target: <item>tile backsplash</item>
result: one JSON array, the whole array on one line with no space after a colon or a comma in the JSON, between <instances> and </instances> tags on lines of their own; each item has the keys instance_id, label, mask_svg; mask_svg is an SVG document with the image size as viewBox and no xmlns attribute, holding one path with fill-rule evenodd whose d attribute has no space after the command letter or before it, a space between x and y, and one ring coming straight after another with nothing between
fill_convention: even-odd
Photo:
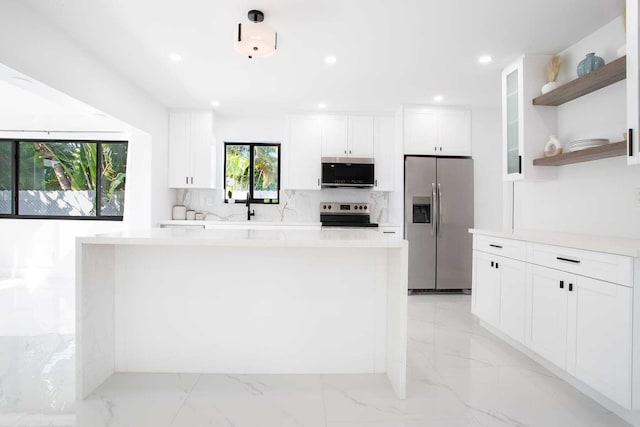
<instances>
[{"instance_id":1,"label":"tile backsplash","mask_svg":"<svg viewBox=\"0 0 640 427\"><path fill-rule=\"evenodd\" d=\"M358 189L324 189L319 191L285 190L280 191L280 204L274 205L252 204L250 209L255 210L256 214L252 219L258 221L287 222L319 222L319 206L321 202L369 202L372 209L371 221L379 223L388 222L388 215L389 193ZM206 220L215 220L236 221L246 219L246 206L242 204L228 204L224 203L222 192L218 190L176 190L176 204L185 204L187 208L206 213Z\"/></svg>"}]
</instances>

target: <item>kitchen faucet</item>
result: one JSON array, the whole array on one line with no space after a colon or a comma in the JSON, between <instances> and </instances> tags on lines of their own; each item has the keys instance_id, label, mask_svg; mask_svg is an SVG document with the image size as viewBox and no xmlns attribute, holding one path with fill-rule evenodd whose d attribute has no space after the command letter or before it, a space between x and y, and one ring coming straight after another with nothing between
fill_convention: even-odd
<instances>
[{"instance_id":1,"label":"kitchen faucet","mask_svg":"<svg viewBox=\"0 0 640 427\"><path fill-rule=\"evenodd\" d=\"M246 199L247 213L247 220L250 221L251 217L251 216L255 216L255 210L253 211L251 211L250 206L250 193L247 193Z\"/></svg>"}]
</instances>

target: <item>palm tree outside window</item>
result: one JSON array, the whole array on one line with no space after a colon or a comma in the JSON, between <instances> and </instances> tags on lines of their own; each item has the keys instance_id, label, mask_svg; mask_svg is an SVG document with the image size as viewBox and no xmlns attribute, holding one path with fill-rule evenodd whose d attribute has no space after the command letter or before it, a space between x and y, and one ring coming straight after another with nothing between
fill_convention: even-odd
<instances>
[{"instance_id":1,"label":"palm tree outside window","mask_svg":"<svg viewBox=\"0 0 640 427\"><path fill-rule=\"evenodd\" d=\"M280 143L255 143L225 142L225 181L224 194L226 203L246 203L248 194L251 203L279 204L280 176Z\"/></svg>"}]
</instances>

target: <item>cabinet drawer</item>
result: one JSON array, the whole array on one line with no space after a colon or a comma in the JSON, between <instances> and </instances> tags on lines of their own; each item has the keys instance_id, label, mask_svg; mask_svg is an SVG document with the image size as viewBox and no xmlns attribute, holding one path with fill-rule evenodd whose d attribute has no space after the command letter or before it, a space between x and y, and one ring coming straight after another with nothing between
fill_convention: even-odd
<instances>
[{"instance_id":1,"label":"cabinet drawer","mask_svg":"<svg viewBox=\"0 0 640 427\"><path fill-rule=\"evenodd\" d=\"M521 260L525 261L526 251L526 241L501 238L475 234L474 235L473 249L510 258Z\"/></svg>"},{"instance_id":2,"label":"cabinet drawer","mask_svg":"<svg viewBox=\"0 0 640 427\"><path fill-rule=\"evenodd\" d=\"M630 257L606 253L535 243L531 245L531 253L528 262L564 271L598 279L631 287L632 285L632 273L633 263Z\"/></svg>"}]
</instances>

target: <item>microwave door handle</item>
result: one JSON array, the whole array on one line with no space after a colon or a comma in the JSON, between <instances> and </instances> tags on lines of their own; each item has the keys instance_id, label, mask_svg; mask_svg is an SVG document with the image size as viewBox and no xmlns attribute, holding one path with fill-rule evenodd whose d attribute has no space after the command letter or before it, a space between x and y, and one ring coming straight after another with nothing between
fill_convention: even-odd
<instances>
[{"instance_id":1,"label":"microwave door handle","mask_svg":"<svg viewBox=\"0 0 640 427\"><path fill-rule=\"evenodd\" d=\"M439 235L441 233L441 229L443 224L442 203L443 198L442 197L442 193L441 184L439 183L437 184L438 192L438 233Z\"/></svg>"},{"instance_id":2,"label":"microwave door handle","mask_svg":"<svg viewBox=\"0 0 640 427\"><path fill-rule=\"evenodd\" d=\"M437 195L436 194L436 187L435 183L430 184L432 188L431 209L430 216L431 216L430 220L432 225L431 232L431 236L433 236L437 233L436 224L436 205L437 207L436 199Z\"/></svg>"}]
</instances>

